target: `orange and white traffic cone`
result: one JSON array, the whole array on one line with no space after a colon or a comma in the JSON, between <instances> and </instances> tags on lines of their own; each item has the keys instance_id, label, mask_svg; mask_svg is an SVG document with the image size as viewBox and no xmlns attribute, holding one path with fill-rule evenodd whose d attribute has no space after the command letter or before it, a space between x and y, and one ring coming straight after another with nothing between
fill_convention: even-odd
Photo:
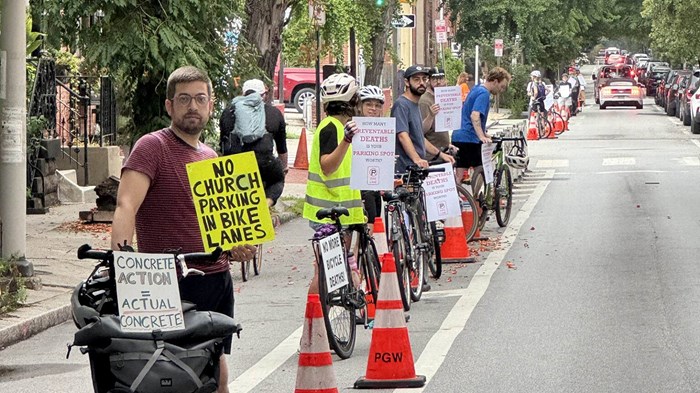
<instances>
[{"instance_id":1,"label":"orange and white traffic cone","mask_svg":"<svg viewBox=\"0 0 700 393\"><path fill-rule=\"evenodd\" d=\"M530 115L528 126L527 140L535 140L539 139L539 138L536 121L535 116L533 112L531 112Z\"/></svg>"},{"instance_id":2,"label":"orange and white traffic cone","mask_svg":"<svg viewBox=\"0 0 700 393\"><path fill-rule=\"evenodd\" d=\"M444 228L445 236L445 241L440 248L441 258L442 262L450 263L457 262L473 262L475 259L470 255L470 251L467 245L466 233L462 217L458 216L459 217L450 217L445 220Z\"/></svg>"},{"instance_id":3,"label":"orange and white traffic cone","mask_svg":"<svg viewBox=\"0 0 700 393\"><path fill-rule=\"evenodd\" d=\"M357 389L419 388L425 385L426 377L415 373L414 361L399 290L395 262L392 254L387 253L382 256L382 270L380 282L379 297L376 306L377 311L372 336L366 372L365 376L358 379L353 386Z\"/></svg>"},{"instance_id":4,"label":"orange and white traffic cone","mask_svg":"<svg viewBox=\"0 0 700 393\"><path fill-rule=\"evenodd\" d=\"M319 295L310 293L308 296L299 357L295 389L295 393L338 393L337 383L335 374L322 312Z\"/></svg>"},{"instance_id":5,"label":"orange and white traffic cone","mask_svg":"<svg viewBox=\"0 0 700 393\"><path fill-rule=\"evenodd\" d=\"M298 146L293 167L296 169L309 169L309 164L307 150L307 145L306 130L303 126L301 132Z\"/></svg>"},{"instance_id":6,"label":"orange and white traffic cone","mask_svg":"<svg viewBox=\"0 0 700 393\"><path fill-rule=\"evenodd\" d=\"M382 217L376 217L373 227L373 236L377 252L377 255L382 255L389 252L386 231L384 223Z\"/></svg>"}]
</instances>

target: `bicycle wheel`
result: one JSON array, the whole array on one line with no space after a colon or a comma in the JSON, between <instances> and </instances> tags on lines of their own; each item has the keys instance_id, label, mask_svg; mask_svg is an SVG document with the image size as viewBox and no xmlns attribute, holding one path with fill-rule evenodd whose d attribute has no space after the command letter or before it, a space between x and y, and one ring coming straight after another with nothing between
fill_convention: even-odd
<instances>
[{"instance_id":1,"label":"bicycle wheel","mask_svg":"<svg viewBox=\"0 0 700 393\"><path fill-rule=\"evenodd\" d=\"M495 200L496 208L495 210L497 223L500 227L504 227L508 224L512 206L512 179L510 171L507 165L502 165L497 174L495 181Z\"/></svg>"},{"instance_id":2,"label":"bicycle wheel","mask_svg":"<svg viewBox=\"0 0 700 393\"><path fill-rule=\"evenodd\" d=\"M324 268L319 264L319 295L330 348L342 359L346 359L350 357L354 349L356 334L356 316L355 309L348 300L351 296L352 281L349 267L346 261L346 272L349 282L349 284L329 293L326 284Z\"/></svg>"},{"instance_id":3,"label":"bicycle wheel","mask_svg":"<svg viewBox=\"0 0 700 393\"><path fill-rule=\"evenodd\" d=\"M554 124L560 123L562 126L558 131L554 128L551 129L555 132L555 135L558 135L564 132L564 130L563 126L564 122L563 118L561 114L557 112L552 112L552 114L553 118L551 123Z\"/></svg>"},{"instance_id":4,"label":"bicycle wheel","mask_svg":"<svg viewBox=\"0 0 700 393\"><path fill-rule=\"evenodd\" d=\"M542 114L537 115L537 124L538 134L540 139L544 139L548 137L549 132L552 130L550 121Z\"/></svg>"},{"instance_id":5,"label":"bicycle wheel","mask_svg":"<svg viewBox=\"0 0 700 393\"><path fill-rule=\"evenodd\" d=\"M360 259L361 269L364 275L364 283L365 293L368 293L372 295L372 300L376 303L378 296L379 281L381 272L378 256L374 242L371 237L367 236L366 242Z\"/></svg>"},{"instance_id":6,"label":"bicycle wheel","mask_svg":"<svg viewBox=\"0 0 700 393\"><path fill-rule=\"evenodd\" d=\"M432 235L433 243L434 257L429 260L428 265L432 278L439 279L442 272L442 264L440 250L440 243L437 236L436 222L431 222L430 227Z\"/></svg>"},{"instance_id":7,"label":"bicycle wheel","mask_svg":"<svg viewBox=\"0 0 700 393\"><path fill-rule=\"evenodd\" d=\"M254 273L256 276L260 274L263 254L262 245L258 245L257 248L256 255L253 260L253 265Z\"/></svg>"},{"instance_id":8,"label":"bicycle wheel","mask_svg":"<svg viewBox=\"0 0 700 393\"><path fill-rule=\"evenodd\" d=\"M427 240L424 233L424 221L420 218L421 212L417 212L417 216L412 216L409 222L412 228L411 235L411 255L413 256L410 268L410 296L412 301L416 302L420 300L422 295L425 270L425 266L429 260Z\"/></svg>"},{"instance_id":9,"label":"bicycle wheel","mask_svg":"<svg viewBox=\"0 0 700 393\"><path fill-rule=\"evenodd\" d=\"M241 269L242 281L247 283L248 279L248 275L250 274L251 262L252 261L243 261L245 262L241 262Z\"/></svg>"},{"instance_id":10,"label":"bicycle wheel","mask_svg":"<svg viewBox=\"0 0 700 393\"><path fill-rule=\"evenodd\" d=\"M408 263L408 259L405 228L401 224L402 220L399 218L400 212L396 210L392 212L387 212L387 218L386 222L391 224L389 235L389 239L391 242L391 250L395 261L400 295L402 302L405 311L409 311L411 306L410 287L410 269L407 268Z\"/></svg>"},{"instance_id":11,"label":"bicycle wheel","mask_svg":"<svg viewBox=\"0 0 700 393\"><path fill-rule=\"evenodd\" d=\"M474 170L472 177L472 184L473 196L476 201L478 220L478 229L482 230L485 224L488 214L489 207L486 198L486 185L482 165Z\"/></svg>"},{"instance_id":12,"label":"bicycle wheel","mask_svg":"<svg viewBox=\"0 0 700 393\"><path fill-rule=\"evenodd\" d=\"M456 185L457 193L460 200L462 221L467 241L471 241L477 230L479 222L477 202L473 195L465 188L460 185Z\"/></svg>"}]
</instances>

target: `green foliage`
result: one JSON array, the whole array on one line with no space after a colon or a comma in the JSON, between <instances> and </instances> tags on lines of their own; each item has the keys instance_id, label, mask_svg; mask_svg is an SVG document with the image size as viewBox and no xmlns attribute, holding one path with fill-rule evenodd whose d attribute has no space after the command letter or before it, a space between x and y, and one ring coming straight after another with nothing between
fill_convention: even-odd
<instances>
[{"instance_id":1,"label":"green foliage","mask_svg":"<svg viewBox=\"0 0 700 393\"><path fill-rule=\"evenodd\" d=\"M229 94L224 87L225 70L227 63L223 33L230 29L240 3L226 0L151 1L131 0L96 0L89 2L78 0L45 0L41 3L45 11L49 37L60 37L60 42L53 41L54 46L67 45L72 53L79 49L88 69L105 71L111 73L120 89L119 95L124 102L120 107L131 120L122 131L134 140L141 135L167 125L169 121L164 107L166 82L169 74L180 66L192 65L207 71L212 79L216 97L224 97Z\"/></svg>"},{"instance_id":2,"label":"green foliage","mask_svg":"<svg viewBox=\"0 0 700 393\"><path fill-rule=\"evenodd\" d=\"M700 26L697 22L697 17L700 13L700 4L696 1L666 0L644 0L642 16L651 24L651 38L655 56L679 65L685 62L691 62L697 66L700 49L700 42L697 38L700 34Z\"/></svg>"},{"instance_id":3,"label":"green foliage","mask_svg":"<svg viewBox=\"0 0 700 393\"><path fill-rule=\"evenodd\" d=\"M458 77L460 73L464 71L464 65L462 61L451 53L451 51L446 51L444 57L445 55L445 64L444 66L446 75L447 85L455 85Z\"/></svg>"},{"instance_id":4,"label":"green foliage","mask_svg":"<svg viewBox=\"0 0 700 393\"><path fill-rule=\"evenodd\" d=\"M26 55L30 56L33 51L40 47L44 40L45 34L38 32L32 32L32 17L28 12L26 19L26 26L25 24L26 32Z\"/></svg>"},{"instance_id":5,"label":"green foliage","mask_svg":"<svg viewBox=\"0 0 700 393\"><path fill-rule=\"evenodd\" d=\"M280 198L286 207L285 210L290 212L298 216L302 216L303 212L304 204L305 200L302 198L291 196L284 196Z\"/></svg>"},{"instance_id":6,"label":"green foliage","mask_svg":"<svg viewBox=\"0 0 700 393\"><path fill-rule=\"evenodd\" d=\"M526 110L529 99L528 99L526 91L530 70L528 66L518 65L509 70L512 77L509 87L503 95L503 101L502 105L510 109L512 118L521 118L521 112Z\"/></svg>"},{"instance_id":7,"label":"green foliage","mask_svg":"<svg viewBox=\"0 0 700 393\"><path fill-rule=\"evenodd\" d=\"M22 306L27 297L25 280L20 274L17 266L12 263L13 259L8 260L0 258L0 314L2 314L13 311Z\"/></svg>"}]
</instances>

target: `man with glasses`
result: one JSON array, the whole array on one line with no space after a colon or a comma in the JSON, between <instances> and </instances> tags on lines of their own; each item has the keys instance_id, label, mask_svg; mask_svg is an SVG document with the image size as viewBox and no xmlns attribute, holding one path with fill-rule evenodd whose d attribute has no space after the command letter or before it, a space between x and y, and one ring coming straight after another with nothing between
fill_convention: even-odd
<instances>
[{"instance_id":1,"label":"man with glasses","mask_svg":"<svg viewBox=\"0 0 700 393\"><path fill-rule=\"evenodd\" d=\"M432 159L439 158L447 162L454 163L454 158L442 152L429 141L423 135L424 123L418 103L421 96L425 93L429 80L429 68L418 65L413 65L404 72L405 91L395 102L391 110L391 116L396 118L396 127L397 135L396 152L398 156L395 168L395 173L405 173L407 167L414 164L427 168L426 154ZM425 125L429 125L430 120L426 119Z\"/></svg>"},{"instance_id":2,"label":"man with glasses","mask_svg":"<svg viewBox=\"0 0 700 393\"><path fill-rule=\"evenodd\" d=\"M145 253L161 253L169 249L180 249L182 253L203 252L204 248L191 192L187 178L186 164L217 157L216 151L200 141L201 134L209 119L213 107L211 82L206 73L194 67L189 66L176 69L167 80L165 107L172 121L169 127L145 135L138 140L123 166L112 227L111 248L119 250L119 244L133 244L134 231L137 238L138 251ZM256 250L255 246L239 246L222 255L217 262L204 264L190 263L189 266L205 272L204 276L190 275L179 281L180 297L197 305L197 309L203 311L215 311L233 317L234 298L229 262L251 260ZM220 375L219 392L228 392L228 368L223 354L220 359ZM229 335L224 344L224 353L230 353L232 339Z\"/></svg>"},{"instance_id":3,"label":"man with glasses","mask_svg":"<svg viewBox=\"0 0 700 393\"><path fill-rule=\"evenodd\" d=\"M223 112L219 122L221 150L224 155L234 154L250 151L255 152L269 207L273 207L283 192L285 175L287 171L286 123L280 111L270 104L264 101L268 93L266 86L261 80L251 79L243 83L243 95L234 99L232 103ZM279 217L273 212L273 221L275 226L279 225ZM273 148L276 144L278 159L273 155Z\"/></svg>"}]
</instances>

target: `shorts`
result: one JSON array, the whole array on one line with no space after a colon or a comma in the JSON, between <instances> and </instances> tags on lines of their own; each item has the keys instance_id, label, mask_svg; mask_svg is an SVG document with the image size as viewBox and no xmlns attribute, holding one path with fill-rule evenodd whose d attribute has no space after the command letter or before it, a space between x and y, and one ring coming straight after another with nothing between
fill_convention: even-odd
<instances>
[{"instance_id":1,"label":"shorts","mask_svg":"<svg viewBox=\"0 0 700 393\"><path fill-rule=\"evenodd\" d=\"M455 167L460 168L466 168L482 166L481 149L482 143L475 143L453 142L453 145L459 149L455 158Z\"/></svg>"},{"instance_id":2,"label":"shorts","mask_svg":"<svg viewBox=\"0 0 700 393\"><path fill-rule=\"evenodd\" d=\"M361 194L364 207L368 220L368 224L374 224L376 218L381 215L382 205L382 200L379 191L362 191Z\"/></svg>"},{"instance_id":3,"label":"shorts","mask_svg":"<svg viewBox=\"0 0 700 393\"><path fill-rule=\"evenodd\" d=\"M207 274L203 276L192 275L181 279L179 285L180 295L181 299L194 303L198 311L212 311L221 313L233 318L234 314L234 296L232 278L229 271ZM224 340L224 353L230 354L232 341L232 335L228 335ZM211 290L216 287L218 290Z\"/></svg>"}]
</instances>

